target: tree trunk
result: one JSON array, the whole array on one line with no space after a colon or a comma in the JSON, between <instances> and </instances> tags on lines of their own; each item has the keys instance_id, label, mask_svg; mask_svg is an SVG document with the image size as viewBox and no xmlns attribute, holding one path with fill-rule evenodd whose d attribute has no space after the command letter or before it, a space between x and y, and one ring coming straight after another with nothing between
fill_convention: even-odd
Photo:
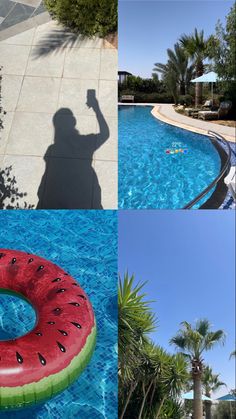
<instances>
[{"instance_id":1,"label":"tree trunk","mask_svg":"<svg viewBox=\"0 0 236 419\"><path fill-rule=\"evenodd\" d=\"M161 412L161 410L165 400L165 398L164 396L159 406L157 413L156 419L158 419Z\"/></svg>"},{"instance_id":2,"label":"tree trunk","mask_svg":"<svg viewBox=\"0 0 236 419\"><path fill-rule=\"evenodd\" d=\"M195 90L195 105L196 107L200 105L201 105L202 101L202 83L196 83Z\"/></svg>"},{"instance_id":3,"label":"tree trunk","mask_svg":"<svg viewBox=\"0 0 236 419\"><path fill-rule=\"evenodd\" d=\"M124 406L122 412L120 416L120 419L123 419L125 413L130 400L132 394L136 386L136 383L132 383L130 387L128 395Z\"/></svg>"},{"instance_id":4,"label":"tree trunk","mask_svg":"<svg viewBox=\"0 0 236 419\"><path fill-rule=\"evenodd\" d=\"M194 393L193 408L193 418L196 419L202 419L203 417L203 412L202 395L201 376L199 373L198 375L194 375L193 378L194 390L193 388Z\"/></svg>"},{"instance_id":5,"label":"tree trunk","mask_svg":"<svg viewBox=\"0 0 236 419\"><path fill-rule=\"evenodd\" d=\"M149 392L153 383L153 381L151 381L150 385L149 385L147 390L145 394L145 385L143 382L143 391L144 395L142 403L139 414L138 419L141 419L142 417L142 415L145 404L146 399Z\"/></svg>"}]
</instances>

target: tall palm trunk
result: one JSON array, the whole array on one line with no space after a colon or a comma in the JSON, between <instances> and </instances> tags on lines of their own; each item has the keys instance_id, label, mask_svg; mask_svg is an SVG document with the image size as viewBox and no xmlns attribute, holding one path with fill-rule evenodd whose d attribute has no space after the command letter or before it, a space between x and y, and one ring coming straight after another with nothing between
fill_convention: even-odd
<instances>
[{"instance_id":1,"label":"tall palm trunk","mask_svg":"<svg viewBox=\"0 0 236 419\"><path fill-rule=\"evenodd\" d=\"M153 382L152 380L148 387L147 391L145 393L145 383L142 384L143 392L143 396L144 394L143 398L139 414L138 419L141 419L142 417L143 410L145 405L146 399L149 392L153 383Z\"/></svg>"},{"instance_id":2,"label":"tall palm trunk","mask_svg":"<svg viewBox=\"0 0 236 419\"><path fill-rule=\"evenodd\" d=\"M126 401L120 416L120 419L123 419L124 416L128 405L133 392L134 391L137 384L135 383L131 383L129 391L127 397Z\"/></svg>"},{"instance_id":3,"label":"tall palm trunk","mask_svg":"<svg viewBox=\"0 0 236 419\"><path fill-rule=\"evenodd\" d=\"M195 90L195 105L196 107L200 105L201 105L202 101L202 83L196 83ZM204 70L204 66L202 61L200 59L196 64L196 73L197 77L199 77L203 75Z\"/></svg>"},{"instance_id":4,"label":"tall palm trunk","mask_svg":"<svg viewBox=\"0 0 236 419\"><path fill-rule=\"evenodd\" d=\"M193 376L193 385L194 383L193 389L194 393L193 408L193 418L196 419L202 419L203 417L203 412L202 395L201 376L201 374L197 374Z\"/></svg>"}]
</instances>

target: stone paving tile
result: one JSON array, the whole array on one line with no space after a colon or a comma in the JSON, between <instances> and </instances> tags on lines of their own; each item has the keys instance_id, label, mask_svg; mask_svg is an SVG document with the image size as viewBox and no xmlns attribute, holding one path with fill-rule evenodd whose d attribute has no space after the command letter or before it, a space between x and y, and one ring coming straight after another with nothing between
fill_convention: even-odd
<instances>
[{"instance_id":1,"label":"stone paving tile","mask_svg":"<svg viewBox=\"0 0 236 419\"><path fill-rule=\"evenodd\" d=\"M13 75L24 75L27 62L30 50L30 46L10 45L8 45L0 44L0 55L1 65L3 66L3 70L4 74Z\"/></svg>"},{"instance_id":2,"label":"stone paving tile","mask_svg":"<svg viewBox=\"0 0 236 419\"><path fill-rule=\"evenodd\" d=\"M1 41L1 45L22 45L31 46L33 37L35 32L35 28L31 28L33 29L26 30L23 32L19 34L6 39L7 40Z\"/></svg>"},{"instance_id":3,"label":"stone paving tile","mask_svg":"<svg viewBox=\"0 0 236 419\"><path fill-rule=\"evenodd\" d=\"M15 110L19 96L23 78L23 76L11 75L3 75L2 82L2 106L4 110L8 112L11 111L15 111Z\"/></svg>"},{"instance_id":4,"label":"stone paving tile","mask_svg":"<svg viewBox=\"0 0 236 419\"><path fill-rule=\"evenodd\" d=\"M16 112L13 120L6 150L6 154L17 155L21 155L44 156L48 147L52 144L53 140L54 132L52 120L54 114ZM21 140L23 137L24 141ZM35 137L35 132L37 133Z\"/></svg>"},{"instance_id":5,"label":"stone paving tile","mask_svg":"<svg viewBox=\"0 0 236 419\"><path fill-rule=\"evenodd\" d=\"M13 1L5 0L1 0L0 5L0 16L5 18L14 6L16 3Z\"/></svg>"},{"instance_id":6,"label":"stone paving tile","mask_svg":"<svg viewBox=\"0 0 236 419\"><path fill-rule=\"evenodd\" d=\"M83 115L89 116L94 115L93 109L88 107L86 103L87 103L87 96L89 90L95 90L95 92L98 92L98 80L88 80L66 79L62 79L60 92L59 99L59 106L65 108L71 109L73 113Z\"/></svg>"},{"instance_id":7,"label":"stone paving tile","mask_svg":"<svg viewBox=\"0 0 236 419\"><path fill-rule=\"evenodd\" d=\"M113 81L101 80L99 82L99 94L98 98L101 110L105 117L106 116L111 116L115 117L117 114L117 81Z\"/></svg>"},{"instance_id":8,"label":"stone paving tile","mask_svg":"<svg viewBox=\"0 0 236 419\"><path fill-rule=\"evenodd\" d=\"M95 80L99 79L100 57L100 50L94 49L76 48L78 49L67 49L66 52L64 70L63 76L66 78L74 78L90 80L95 79Z\"/></svg>"},{"instance_id":9,"label":"stone paving tile","mask_svg":"<svg viewBox=\"0 0 236 419\"><path fill-rule=\"evenodd\" d=\"M22 4L16 4L1 24L1 30L5 29L22 21L27 19L33 14L34 10L34 8L29 6L26 6Z\"/></svg>"},{"instance_id":10,"label":"stone paving tile","mask_svg":"<svg viewBox=\"0 0 236 419\"><path fill-rule=\"evenodd\" d=\"M21 156L5 155L2 162L2 167L3 169L10 166L12 167L11 176L15 176L16 183L15 185L19 190L20 193L26 193L26 196L21 199L23 209L24 200L28 205L34 205L36 209L38 201L38 188L40 184L45 168L45 164L44 160L40 157L28 156Z\"/></svg>"},{"instance_id":11,"label":"stone paving tile","mask_svg":"<svg viewBox=\"0 0 236 419\"><path fill-rule=\"evenodd\" d=\"M103 208L110 209L115 209L117 208L116 204L117 200L117 162L106 161L98 160L93 161L93 165L101 190L101 204ZM95 188L93 192L93 208L98 208L99 200L100 202L99 192L98 188Z\"/></svg>"},{"instance_id":12,"label":"stone paving tile","mask_svg":"<svg viewBox=\"0 0 236 419\"><path fill-rule=\"evenodd\" d=\"M33 16L36 16L44 12L45 12L45 8L42 2L39 6L39 7L36 8L33 14Z\"/></svg>"},{"instance_id":13,"label":"stone paving tile","mask_svg":"<svg viewBox=\"0 0 236 419\"><path fill-rule=\"evenodd\" d=\"M56 77L60 77L62 76L64 60L65 52L64 50L60 51L60 54L53 53L47 54L36 57L33 49L30 54L28 64L26 70L26 75L31 76L39 76Z\"/></svg>"},{"instance_id":14,"label":"stone paving tile","mask_svg":"<svg viewBox=\"0 0 236 419\"><path fill-rule=\"evenodd\" d=\"M14 114L13 112L8 112L4 115L1 115L2 120L4 129L0 131L0 155L3 155L5 152L6 147L11 127Z\"/></svg>"},{"instance_id":15,"label":"stone paving tile","mask_svg":"<svg viewBox=\"0 0 236 419\"><path fill-rule=\"evenodd\" d=\"M117 51L118 50L112 49L102 49L101 52L101 60L100 75L100 79L117 81L118 56Z\"/></svg>"},{"instance_id":16,"label":"stone paving tile","mask_svg":"<svg viewBox=\"0 0 236 419\"><path fill-rule=\"evenodd\" d=\"M118 135L117 118L111 117L107 117L106 120L107 123L109 128L109 138L101 145L99 144L99 140L98 138L97 145L97 149L95 153L94 159L103 160L117 161L118 155L117 157L118 151Z\"/></svg>"},{"instance_id":17,"label":"stone paving tile","mask_svg":"<svg viewBox=\"0 0 236 419\"><path fill-rule=\"evenodd\" d=\"M35 8L39 6L42 0L16 0L18 4L19 3L22 3L20 4L27 5L32 7L36 7Z\"/></svg>"},{"instance_id":18,"label":"stone paving tile","mask_svg":"<svg viewBox=\"0 0 236 419\"><path fill-rule=\"evenodd\" d=\"M0 25L4 19L4 18L0 16Z\"/></svg>"},{"instance_id":19,"label":"stone paving tile","mask_svg":"<svg viewBox=\"0 0 236 419\"><path fill-rule=\"evenodd\" d=\"M33 109L35 113L36 112L45 112L52 113L56 111L60 82L60 78L34 77L25 77L23 83L17 107L17 111L22 111L29 112Z\"/></svg>"}]
</instances>

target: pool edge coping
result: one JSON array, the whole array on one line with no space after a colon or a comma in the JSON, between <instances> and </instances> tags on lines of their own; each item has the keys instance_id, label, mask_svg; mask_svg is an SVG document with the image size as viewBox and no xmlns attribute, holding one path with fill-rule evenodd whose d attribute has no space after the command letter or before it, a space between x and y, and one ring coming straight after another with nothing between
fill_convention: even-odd
<instances>
[{"instance_id":1,"label":"pool edge coping","mask_svg":"<svg viewBox=\"0 0 236 419\"><path fill-rule=\"evenodd\" d=\"M178 122L170 118L165 116L161 113L159 109L161 105L155 105L151 111L151 114L157 119L170 125L174 126L193 132L201 135L205 135L209 136L208 131L204 129L200 128L197 128L193 126ZM224 135L224 137L227 141L235 143L236 141L235 137L233 137L229 135Z\"/></svg>"}]
</instances>

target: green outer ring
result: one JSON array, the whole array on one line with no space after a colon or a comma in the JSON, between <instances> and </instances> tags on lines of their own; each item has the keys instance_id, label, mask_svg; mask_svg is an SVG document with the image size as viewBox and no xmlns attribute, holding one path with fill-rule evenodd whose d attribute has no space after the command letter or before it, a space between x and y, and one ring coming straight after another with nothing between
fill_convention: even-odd
<instances>
[{"instance_id":1,"label":"green outer ring","mask_svg":"<svg viewBox=\"0 0 236 419\"><path fill-rule=\"evenodd\" d=\"M44 378L37 382L33 382L22 386L10 387L0 387L0 410L13 409L27 407L47 400L64 390L72 383L73 383L82 372L89 362L92 356L96 343L96 336L97 332L96 323L87 337L85 345L78 355L75 356L67 367L57 373Z\"/></svg>"}]
</instances>

